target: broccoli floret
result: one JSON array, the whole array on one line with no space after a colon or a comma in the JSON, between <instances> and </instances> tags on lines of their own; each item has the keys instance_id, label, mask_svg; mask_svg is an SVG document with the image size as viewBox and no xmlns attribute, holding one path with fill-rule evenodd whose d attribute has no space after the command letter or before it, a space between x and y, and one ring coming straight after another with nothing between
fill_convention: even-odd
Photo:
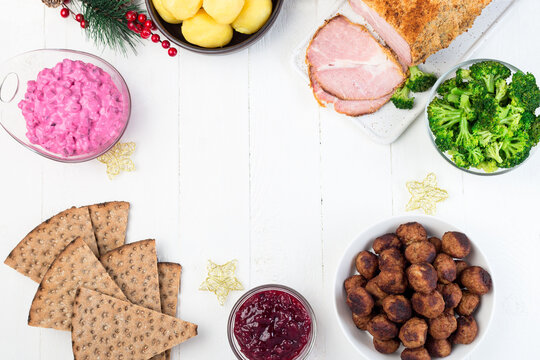
<instances>
[{"instance_id":1,"label":"broccoli floret","mask_svg":"<svg viewBox=\"0 0 540 360\"><path fill-rule=\"evenodd\" d=\"M497 112L497 118L498 124L507 126L509 130L513 131L517 130L520 125L520 121L522 117L523 109L512 105L507 105L509 106L503 108L499 108Z\"/></svg>"},{"instance_id":2,"label":"broccoli floret","mask_svg":"<svg viewBox=\"0 0 540 360\"><path fill-rule=\"evenodd\" d=\"M503 162L503 160L501 157L500 153L502 145L502 143L500 142L493 142L486 148L485 153L486 158L492 159L496 161L499 164Z\"/></svg>"},{"instance_id":3,"label":"broccoli floret","mask_svg":"<svg viewBox=\"0 0 540 360\"><path fill-rule=\"evenodd\" d=\"M444 152L453 149L455 140L454 139L454 131L449 129L444 129L437 131L434 135L436 136L435 141L436 146L438 147L440 151Z\"/></svg>"},{"instance_id":4,"label":"broccoli floret","mask_svg":"<svg viewBox=\"0 0 540 360\"><path fill-rule=\"evenodd\" d=\"M462 116L462 111L459 109L457 109L443 100L436 97L428 106L428 118L430 126L435 135L438 131L448 129L459 123Z\"/></svg>"},{"instance_id":5,"label":"broccoli floret","mask_svg":"<svg viewBox=\"0 0 540 360\"><path fill-rule=\"evenodd\" d=\"M467 157L463 154L457 151L450 151L448 152L452 157L452 161L459 167L468 169L470 167L470 163L468 162Z\"/></svg>"},{"instance_id":6,"label":"broccoli floret","mask_svg":"<svg viewBox=\"0 0 540 360\"><path fill-rule=\"evenodd\" d=\"M536 146L540 141L540 115L531 125L529 131L529 138L531 142L531 145Z\"/></svg>"},{"instance_id":7,"label":"broccoli floret","mask_svg":"<svg viewBox=\"0 0 540 360\"><path fill-rule=\"evenodd\" d=\"M410 94L410 90L407 86L403 86L394 92L393 97L392 95L391 100L397 109L412 109L414 104L414 97L410 97L409 94Z\"/></svg>"},{"instance_id":8,"label":"broccoli floret","mask_svg":"<svg viewBox=\"0 0 540 360\"><path fill-rule=\"evenodd\" d=\"M409 87L411 91L416 92L424 92L430 89L434 85L437 80L437 78L434 74L422 72L417 66L413 66L409 68L410 74L409 78L407 81L407 87Z\"/></svg>"},{"instance_id":9,"label":"broccoli floret","mask_svg":"<svg viewBox=\"0 0 540 360\"><path fill-rule=\"evenodd\" d=\"M493 128L497 123L497 112L499 108L498 102L496 101L494 97L486 93L487 94L479 95L473 97L473 103L475 108L477 112L477 124L476 126L482 129L489 130Z\"/></svg>"},{"instance_id":10,"label":"broccoli floret","mask_svg":"<svg viewBox=\"0 0 540 360\"><path fill-rule=\"evenodd\" d=\"M448 94L451 90L458 87L457 84L456 78L451 78L446 80L438 87L437 92L439 95L444 96Z\"/></svg>"},{"instance_id":11,"label":"broccoli floret","mask_svg":"<svg viewBox=\"0 0 540 360\"><path fill-rule=\"evenodd\" d=\"M451 89L444 97L444 99L451 103L458 105L460 105L459 104L461 100L461 96L464 95L472 96L473 94L471 90L464 88L456 88L458 87Z\"/></svg>"},{"instance_id":12,"label":"broccoli floret","mask_svg":"<svg viewBox=\"0 0 540 360\"><path fill-rule=\"evenodd\" d=\"M477 137L479 145L483 147L487 146L492 142L498 139L500 136L491 132L492 131L485 130L475 131L473 130L474 135Z\"/></svg>"},{"instance_id":13,"label":"broccoli floret","mask_svg":"<svg viewBox=\"0 0 540 360\"><path fill-rule=\"evenodd\" d=\"M525 133L520 133L519 135L512 138L507 138L502 141L501 148L501 156L504 160L500 165L500 167L509 168L514 167L522 163L529 155L531 148L531 146L528 135Z\"/></svg>"},{"instance_id":14,"label":"broccoli floret","mask_svg":"<svg viewBox=\"0 0 540 360\"><path fill-rule=\"evenodd\" d=\"M506 97L508 89L508 85L505 79L498 79L495 84L495 100L500 104Z\"/></svg>"},{"instance_id":15,"label":"broccoli floret","mask_svg":"<svg viewBox=\"0 0 540 360\"><path fill-rule=\"evenodd\" d=\"M488 173L496 172L495 171L499 168L496 161L492 160L487 160L489 161L483 161L476 167L483 170Z\"/></svg>"},{"instance_id":16,"label":"broccoli floret","mask_svg":"<svg viewBox=\"0 0 540 360\"><path fill-rule=\"evenodd\" d=\"M511 75L511 71L504 65L498 62L494 61L483 61L485 62L474 63L470 68L471 72L470 74L473 79L480 81L482 81L486 89L491 93L495 93L495 84L498 79L507 79Z\"/></svg>"},{"instance_id":17,"label":"broccoli floret","mask_svg":"<svg viewBox=\"0 0 540 360\"><path fill-rule=\"evenodd\" d=\"M467 116L465 112L463 112L459 122L459 131L456 138L456 144L462 149L469 150L475 148L478 144L478 139L473 136L469 129L469 122Z\"/></svg>"},{"instance_id":18,"label":"broccoli floret","mask_svg":"<svg viewBox=\"0 0 540 360\"><path fill-rule=\"evenodd\" d=\"M479 164L483 162L485 158L483 154L482 149L478 147L476 147L468 151L467 158L468 162L473 166L477 167Z\"/></svg>"},{"instance_id":19,"label":"broccoli floret","mask_svg":"<svg viewBox=\"0 0 540 360\"><path fill-rule=\"evenodd\" d=\"M529 73L525 74L520 71L514 74L508 89L508 96L510 97L512 105L523 108L527 111L534 112L540 105L540 90L533 75Z\"/></svg>"},{"instance_id":20,"label":"broccoli floret","mask_svg":"<svg viewBox=\"0 0 540 360\"><path fill-rule=\"evenodd\" d=\"M471 71L468 69L463 69L461 68L456 71L456 81L458 86L462 86L465 82L469 82L473 80L471 76Z\"/></svg>"}]
</instances>

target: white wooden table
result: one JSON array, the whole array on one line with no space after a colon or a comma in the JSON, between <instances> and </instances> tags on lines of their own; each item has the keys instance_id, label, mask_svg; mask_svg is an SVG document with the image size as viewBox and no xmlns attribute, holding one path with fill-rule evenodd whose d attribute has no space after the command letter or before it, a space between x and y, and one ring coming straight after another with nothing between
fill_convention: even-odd
<instances>
[{"instance_id":1,"label":"white wooden table","mask_svg":"<svg viewBox=\"0 0 540 360\"><path fill-rule=\"evenodd\" d=\"M24 149L0 130L0 255L2 259L32 227L64 208L109 200L128 200L132 205L127 241L156 238L160 260L179 261L184 267L180 311L181 317L199 324L199 336L174 350L178 359L233 359L226 337L226 323L230 308L242 292L234 292L222 308L213 294L197 290L205 277L208 258L219 263L239 259L238 276L246 288L266 283L281 283L293 287L306 296L315 309L320 330L311 359L351 359L360 357L343 337L334 316L332 290L335 269L345 247L358 233L378 220L403 212L408 196L404 182L435 172L451 198L440 205L437 215L466 230L486 254L492 266L497 295L495 320L484 342L475 351L470 359L539 359L540 287L539 277L540 229L538 206L540 199L540 155L536 154L527 165L506 175L489 178L468 175L453 168L438 156L427 135L423 117L417 120L395 144L383 147L370 142L351 121L319 109L309 89L290 66L290 52L332 4L332 0L287 0L276 24L262 40L247 51L223 57L208 57L183 51L173 60L158 46L149 43L127 59L107 51L102 53L86 40L74 21L61 19L58 10L45 9L38 0L1 1L0 22L4 34L0 44L0 62L24 51L40 48L72 48L96 53L112 63L125 76L133 98L133 116L123 140L138 143L134 159L138 170L109 181L103 164L96 161L75 165L54 163ZM70 334L26 326L28 310L37 285L3 264L0 268L0 358L4 360L24 359L57 360L72 358ZM490 57L505 60L540 77L540 49L538 45L540 1L520 0L504 23L500 25L474 57Z\"/></svg>"}]
</instances>

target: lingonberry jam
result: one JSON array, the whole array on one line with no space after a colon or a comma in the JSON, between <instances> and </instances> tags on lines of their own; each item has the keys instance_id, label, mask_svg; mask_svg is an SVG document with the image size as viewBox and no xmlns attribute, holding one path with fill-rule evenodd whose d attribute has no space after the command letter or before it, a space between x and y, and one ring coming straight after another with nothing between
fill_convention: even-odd
<instances>
[{"instance_id":1,"label":"lingonberry jam","mask_svg":"<svg viewBox=\"0 0 540 360\"><path fill-rule=\"evenodd\" d=\"M310 340L312 324L312 320L305 306L296 298L290 294L279 290L266 290L254 294L245 301L236 312L234 316L234 335L240 347L242 353L251 360L292 360L298 355Z\"/></svg>"}]
</instances>

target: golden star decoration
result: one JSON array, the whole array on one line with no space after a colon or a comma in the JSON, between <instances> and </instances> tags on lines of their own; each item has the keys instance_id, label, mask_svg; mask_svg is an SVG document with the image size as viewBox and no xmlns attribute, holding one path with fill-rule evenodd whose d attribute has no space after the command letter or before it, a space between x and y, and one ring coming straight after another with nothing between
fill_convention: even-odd
<instances>
[{"instance_id":1,"label":"golden star decoration","mask_svg":"<svg viewBox=\"0 0 540 360\"><path fill-rule=\"evenodd\" d=\"M422 182L416 181L409 181L406 185L411 197L406 207L406 211L414 211L412 210L422 209L426 214L431 215L435 214L436 210L436 204L447 199L448 197L448 192L437 187L437 179L435 173L429 173Z\"/></svg>"},{"instance_id":2,"label":"golden star decoration","mask_svg":"<svg viewBox=\"0 0 540 360\"><path fill-rule=\"evenodd\" d=\"M216 264L210 260L209 260L207 265L208 275L204 282L200 286L199 290L212 292L217 296L219 304L223 306L229 293L235 290L243 290L244 288L237 278L235 274L238 262L237 260L233 260L221 265Z\"/></svg>"},{"instance_id":3,"label":"golden star decoration","mask_svg":"<svg viewBox=\"0 0 540 360\"><path fill-rule=\"evenodd\" d=\"M98 157L97 160L107 165L106 171L108 176L111 180L122 172L122 171L131 172L135 170L135 166L133 162L130 157L134 153L136 146L135 142L121 143L119 142L111 148L108 152Z\"/></svg>"}]
</instances>

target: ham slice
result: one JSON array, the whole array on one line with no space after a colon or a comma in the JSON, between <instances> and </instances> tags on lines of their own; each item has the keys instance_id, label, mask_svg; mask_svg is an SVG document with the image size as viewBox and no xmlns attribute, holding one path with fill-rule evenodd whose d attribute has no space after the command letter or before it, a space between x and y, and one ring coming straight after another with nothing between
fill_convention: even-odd
<instances>
[{"instance_id":1,"label":"ham slice","mask_svg":"<svg viewBox=\"0 0 540 360\"><path fill-rule=\"evenodd\" d=\"M453 40L472 26L475 20L492 0L353 0L349 0L351 7L369 23L377 33L397 55L401 63L405 66L416 65L423 62L431 55L442 49L448 47Z\"/></svg>"},{"instance_id":2,"label":"ham slice","mask_svg":"<svg viewBox=\"0 0 540 360\"><path fill-rule=\"evenodd\" d=\"M382 98L390 94L405 81L406 77L401 66L392 53L375 39L365 27L351 22L343 15L337 15L325 23L315 34L307 49L306 60L311 69L312 76L325 92L342 100L369 100Z\"/></svg>"},{"instance_id":3,"label":"ham slice","mask_svg":"<svg viewBox=\"0 0 540 360\"><path fill-rule=\"evenodd\" d=\"M326 104L333 104L335 111L346 115L355 117L373 113L380 108L390 100L392 94L386 95L380 99L368 100L342 100L324 91L318 83L313 77L310 70L310 82L315 97L321 106L326 106Z\"/></svg>"}]
</instances>

